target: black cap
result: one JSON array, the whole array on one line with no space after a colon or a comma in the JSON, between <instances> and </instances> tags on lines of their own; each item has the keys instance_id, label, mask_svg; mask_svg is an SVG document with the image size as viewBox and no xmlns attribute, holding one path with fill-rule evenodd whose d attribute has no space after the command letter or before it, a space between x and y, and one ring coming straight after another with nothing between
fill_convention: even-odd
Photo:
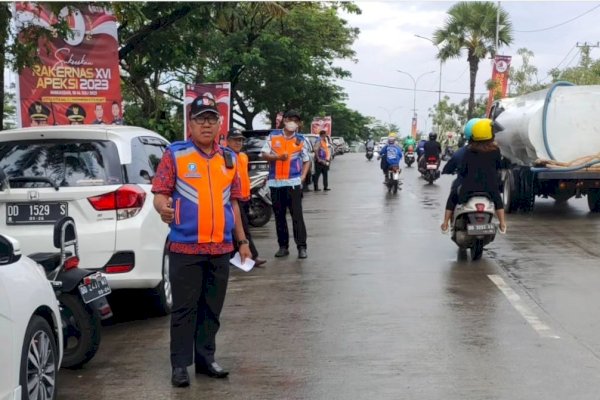
<instances>
[{"instance_id":1,"label":"black cap","mask_svg":"<svg viewBox=\"0 0 600 400\"><path fill-rule=\"evenodd\" d=\"M30 118L33 120L41 120L43 121L48 119L50 115L50 110L48 107L37 101L33 103L32 104L28 110Z\"/></svg>"},{"instance_id":2,"label":"black cap","mask_svg":"<svg viewBox=\"0 0 600 400\"><path fill-rule=\"evenodd\" d=\"M217 107L217 105L214 99L210 97L206 96L199 96L195 98L191 104L190 113L190 118L193 118L199 115L207 112L211 112L220 116L220 113Z\"/></svg>"},{"instance_id":3,"label":"black cap","mask_svg":"<svg viewBox=\"0 0 600 400\"><path fill-rule=\"evenodd\" d=\"M78 104L73 104L67 108L66 115L69 120L69 121L76 122L82 122L85 120L86 114L85 110Z\"/></svg>"},{"instance_id":4,"label":"black cap","mask_svg":"<svg viewBox=\"0 0 600 400\"><path fill-rule=\"evenodd\" d=\"M244 138L244 137L241 130L237 129L231 129L228 134L228 139Z\"/></svg>"},{"instance_id":5,"label":"black cap","mask_svg":"<svg viewBox=\"0 0 600 400\"><path fill-rule=\"evenodd\" d=\"M284 113L283 118L291 118L295 117L301 120L301 118L300 113L296 110L291 109Z\"/></svg>"}]
</instances>

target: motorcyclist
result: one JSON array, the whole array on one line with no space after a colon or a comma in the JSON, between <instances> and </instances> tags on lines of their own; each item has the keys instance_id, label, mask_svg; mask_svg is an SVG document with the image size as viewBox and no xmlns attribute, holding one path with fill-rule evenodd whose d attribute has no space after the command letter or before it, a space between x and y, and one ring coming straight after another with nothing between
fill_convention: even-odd
<instances>
[{"instance_id":1,"label":"motorcyclist","mask_svg":"<svg viewBox=\"0 0 600 400\"><path fill-rule=\"evenodd\" d=\"M424 152L424 148L425 144L427 141L424 136L421 136L421 140L418 142L416 152L417 150L417 162L420 162L422 155L423 157Z\"/></svg>"},{"instance_id":2,"label":"motorcyclist","mask_svg":"<svg viewBox=\"0 0 600 400\"><path fill-rule=\"evenodd\" d=\"M374 141L372 136L370 134L366 142L365 143L365 147L367 152L370 151L374 151L375 145L375 141Z\"/></svg>"},{"instance_id":3,"label":"motorcyclist","mask_svg":"<svg viewBox=\"0 0 600 400\"><path fill-rule=\"evenodd\" d=\"M403 150L405 153L408 152L409 148L412 146L413 151L416 143L414 138L410 135L406 137L403 143Z\"/></svg>"},{"instance_id":4,"label":"motorcyclist","mask_svg":"<svg viewBox=\"0 0 600 400\"><path fill-rule=\"evenodd\" d=\"M441 145L437 140L437 136L434 132L430 132L428 136L429 140L424 144L423 149L423 155L419 162L419 169L424 171L425 167L426 161L429 157L436 157L438 165L439 166L441 159Z\"/></svg>"},{"instance_id":5,"label":"motorcyclist","mask_svg":"<svg viewBox=\"0 0 600 400\"><path fill-rule=\"evenodd\" d=\"M458 173L462 180L457 197L453 199L451 195L445 211L444 220L441 226L443 232L447 231L456 205L467 200L470 193L487 192L493 200L499 222L500 233L506 233L506 227L504 207L499 188L498 171L502 167L500 151L494 141L494 133L501 128L490 119L482 118L472 124L471 129L471 141L464 154L462 163L458 166Z\"/></svg>"},{"instance_id":6,"label":"motorcyclist","mask_svg":"<svg viewBox=\"0 0 600 400\"><path fill-rule=\"evenodd\" d=\"M381 159L381 168L383 172L384 176L384 184L386 183L387 175L388 171L390 167L395 166L399 168L399 164L403 157L402 150L396 143L396 137L391 134L388 138L388 144L383 147L380 152L379 158Z\"/></svg>"},{"instance_id":7,"label":"motorcyclist","mask_svg":"<svg viewBox=\"0 0 600 400\"><path fill-rule=\"evenodd\" d=\"M447 174L449 175L458 174L459 169L463 162L467 150L467 146L462 146L457 150L443 168L442 174ZM451 186L450 193L447 201L446 210L451 209L453 210L452 206L458 203L458 189L462 183L462 175L457 175ZM464 138L466 143L471 140L473 126L480 118L473 118L464 126Z\"/></svg>"}]
</instances>

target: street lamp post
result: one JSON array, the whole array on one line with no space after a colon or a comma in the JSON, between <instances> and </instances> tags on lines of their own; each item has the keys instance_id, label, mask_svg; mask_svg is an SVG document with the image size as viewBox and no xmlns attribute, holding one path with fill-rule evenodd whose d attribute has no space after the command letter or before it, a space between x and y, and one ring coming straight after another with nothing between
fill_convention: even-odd
<instances>
[{"instance_id":1,"label":"street lamp post","mask_svg":"<svg viewBox=\"0 0 600 400\"><path fill-rule=\"evenodd\" d=\"M384 107L380 106L379 108L380 108L385 111L388 115L388 130L391 126L391 117L395 111L396 111L402 108L403 107L397 107L391 110L391 111Z\"/></svg>"},{"instance_id":2,"label":"street lamp post","mask_svg":"<svg viewBox=\"0 0 600 400\"><path fill-rule=\"evenodd\" d=\"M442 82L442 70L443 62L441 58L440 59L439 76L438 97L438 109L441 102ZM430 41L438 50L438 58L439 56L439 47L432 39L416 34L415 35L416 37Z\"/></svg>"},{"instance_id":3,"label":"street lamp post","mask_svg":"<svg viewBox=\"0 0 600 400\"><path fill-rule=\"evenodd\" d=\"M416 94L417 84L419 80L419 79L428 74L436 72L434 71L429 71L419 75L416 80L410 73L404 71L398 70L396 71L407 75L412 79L412 80L414 84L413 93L413 119L411 129L412 136L415 137L416 135L416 122L417 118L416 107Z\"/></svg>"}]
</instances>

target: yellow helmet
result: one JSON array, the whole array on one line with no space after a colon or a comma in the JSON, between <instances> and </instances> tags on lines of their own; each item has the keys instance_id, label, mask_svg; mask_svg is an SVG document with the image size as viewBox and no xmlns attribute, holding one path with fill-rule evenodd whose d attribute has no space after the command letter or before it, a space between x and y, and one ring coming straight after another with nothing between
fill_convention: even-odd
<instances>
[{"instance_id":1,"label":"yellow helmet","mask_svg":"<svg viewBox=\"0 0 600 400\"><path fill-rule=\"evenodd\" d=\"M475 122L472 126L472 133L471 140L476 141L484 141L493 139L493 130L492 128L493 122L491 119L483 118Z\"/></svg>"}]
</instances>

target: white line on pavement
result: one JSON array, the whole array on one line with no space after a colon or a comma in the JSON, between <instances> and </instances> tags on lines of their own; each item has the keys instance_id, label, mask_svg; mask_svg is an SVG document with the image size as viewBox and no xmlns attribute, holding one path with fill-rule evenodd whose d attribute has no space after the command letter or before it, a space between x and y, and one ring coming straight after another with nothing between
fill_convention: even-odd
<instances>
[{"instance_id":1,"label":"white line on pavement","mask_svg":"<svg viewBox=\"0 0 600 400\"><path fill-rule=\"evenodd\" d=\"M488 277L500 290L506 297L511 304L532 327L541 337L545 338L560 339L560 336L556 335L549 326L544 323L529 307L527 307L521 298L503 279L503 278L497 275L488 275Z\"/></svg>"}]
</instances>

